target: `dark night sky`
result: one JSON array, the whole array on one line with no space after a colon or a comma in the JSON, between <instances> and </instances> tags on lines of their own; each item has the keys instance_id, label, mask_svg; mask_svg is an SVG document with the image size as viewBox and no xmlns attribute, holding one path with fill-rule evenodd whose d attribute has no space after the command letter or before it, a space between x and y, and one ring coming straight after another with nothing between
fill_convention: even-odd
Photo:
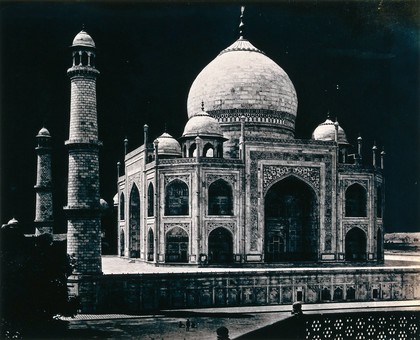
<instances>
[{"instance_id":1,"label":"dark night sky","mask_svg":"<svg viewBox=\"0 0 420 340\"><path fill-rule=\"evenodd\" d=\"M186 103L189 88L198 73L221 51L237 39L240 4L150 3L83 2L10 3L2 2L0 7L1 163L1 223L6 223L13 215L31 231L34 216L36 169L35 136L44 123L54 140L53 161L54 196L57 219L56 231L65 231L66 223L60 208L66 204L67 156L63 141L68 139L70 86L66 71L71 65L70 46L74 36L81 30L83 24L96 43L98 50L97 66L101 73L97 88L100 139L105 143L101 152L101 196L110 203L116 191L116 162L123 159L123 138L128 136L130 150L142 144L142 125L148 123L153 138L162 133L166 123L168 132L179 138L187 120ZM420 145L420 110L419 95L420 80L419 1L383 1L351 2L292 1L272 3L248 3L245 11L246 37L286 71L296 87L299 101L296 138L310 138L313 129L326 118L327 109L337 117L352 144L360 133L364 139L364 160L370 162L373 141L386 150L386 231L418 231L420 227L419 173Z\"/></svg>"}]
</instances>

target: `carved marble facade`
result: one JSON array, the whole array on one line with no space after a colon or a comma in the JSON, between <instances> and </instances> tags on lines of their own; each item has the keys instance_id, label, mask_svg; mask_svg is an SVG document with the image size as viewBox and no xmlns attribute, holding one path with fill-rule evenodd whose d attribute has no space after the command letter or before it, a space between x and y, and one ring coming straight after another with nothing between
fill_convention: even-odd
<instances>
[{"instance_id":1,"label":"carved marble facade","mask_svg":"<svg viewBox=\"0 0 420 340\"><path fill-rule=\"evenodd\" d=\"M144 165L141 147L137 152L131 152L126 159L127 164L139 163L138 171L134 171L132 164L129 172L119 178L119 195L124 194L125 204L119 208L124 210L126 218L119 221L120 234L125 240L118 243L126 249L120 249L119 254L131 257L130 244L130 191L135 183L140 192L140 231L139 260L152 263L167 264L168 238L172 238L172 251L183 252L184 263L195 265L211 265L215 258L227 265L231 263L261 263L273 261L280 265L289 259L299 262L299 244L303 244L301 250L309 246L314 247L312 256L305 259L317 262L337 262L348 261L352 257L345 252L362 252L352 248L352 243L361 241L364 255L352 255L362 261L375 261L381 259L383 227L382 216L376 216L379 204L383 204L383 192L378 199L378 186L383 186L383 178L378 168L367 172L365 167L348 165L344 168L338 163L336 153L337 148L333 142L322 142L291 140L250 140L245 143L244 159L211 158L207 157L174 159L174 163L163 157L160 162L152 161ZM269 197L278 189L280 197L287 201L281 189L285 182L286 187L296 185L311 199L310 226L298 216L275 217L265 216ZM346 216L346 190L356 184L366 194L366 216ZM177 204L183 200L188 204L188 212L181 214L169 214L165 206L169 204ZM167 188L174 183L183 184L182 195L169 200ZM220 214L212 212L209 207L211 202L231 207ZM216 183L222 186L221 192L212 195L210 187ZM273 250L283 254L269 260L269 254ZM148 187L153 184L153 200L148 198ZM305 230L315 241L307 240L303 234L295 236ZM154 202L154 209L147 208L148 202ZM274 227L273 232L268 232L270 222ZM179 233L167 233L176 227ZM271 240L269 236L274 232L278 235ZM290 226L285 219L292 221ZM148 211L154 211L152 217ZM153 249L154 256L149 255ZM176 236L180 241L177 245Z\"/></svg>"}]
</instances>

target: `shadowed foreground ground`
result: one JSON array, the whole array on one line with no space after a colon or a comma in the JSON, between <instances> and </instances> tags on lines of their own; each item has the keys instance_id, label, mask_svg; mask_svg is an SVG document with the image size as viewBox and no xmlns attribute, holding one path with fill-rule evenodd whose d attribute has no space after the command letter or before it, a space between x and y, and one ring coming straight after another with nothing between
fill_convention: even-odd
<instances>
[{"instance_id":1,"label":"shadowed foreground ground","mask_svg":"<svg viewBox=\"0 0 420 340\"><path fill-rule=\"evenodd\" d=\"M233 339L275 324L280 321L291 317L291 305L278 305L277 306L239 307L207 309L192 309L165 311L158 315L139 316L119 315L80 315L73 319L65 319L69 321L67 333L60 336L67 338L124 338L147 339L167 339L171 340L184 339L197 339L204 340L217 338L216 333L217 328L224 326L229 329L230 338ZM420 311L420 300L394 302L390 301L351 303L336 303L303 305L303 310L305 315L322 314L334 314L352 312L374 312L412 310ZM185 323L188 318L198 326L187 332L185 328L179 328L179 322Z\"/></svg>"}]
</instances>

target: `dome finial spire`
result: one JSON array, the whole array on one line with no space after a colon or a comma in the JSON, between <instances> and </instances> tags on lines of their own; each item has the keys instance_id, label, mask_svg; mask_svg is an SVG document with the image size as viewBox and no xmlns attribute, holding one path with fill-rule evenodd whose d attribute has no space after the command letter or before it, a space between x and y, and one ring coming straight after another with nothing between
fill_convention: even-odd
<instances>
[{"instance_id":1,"label":"dome finial spire","mask_svg":"<svg viewBox=\"0 0 420 340\"><path fill-rule=\"evenodd\" d=\"M245 6L241 6L241 10L240 21L239 27L240 39L243 39L244 31L244 26L245 26L243 22L243 21Z\"/></svg>"},{"instance_id":2,"label":"dome finial spire","mask_svg":"<svg viewBox=\"0 0 420 340\"><path fill-rule=\"evenodd\" d=\"M201 108L203 112L205 111L204 106L204 101L202 100L201 104Z\"/></svg>"}]
</instances>

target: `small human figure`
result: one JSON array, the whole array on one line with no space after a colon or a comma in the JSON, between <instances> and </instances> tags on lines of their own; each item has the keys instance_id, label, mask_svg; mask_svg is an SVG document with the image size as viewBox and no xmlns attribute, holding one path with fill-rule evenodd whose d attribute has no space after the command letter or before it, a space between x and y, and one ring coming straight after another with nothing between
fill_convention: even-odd
<instances>
[{"instance_id":1,"label":"small human figure","mask_svg":"<svg viewBox=\"0 0 420 340\"><path fill-rule=\"evenodd\" d=\"M190 331L189 330L191 323L189 319L187 319L186 324L186 331Z\"/></svg>"},{"instance_id":2,"label":"small human figure","mask_svg":"<svg viewBox=\"0 0 420 340\"><path fill-rule=\"evenodd\" d=\"M217 340L230 340L229 335L229 331L226 327L222 326L216 330L217 336Z\"/></svg>"},{"instance_id":3,"label":"small human figure","mask_svg":"<svg viewBox=\"0 0 420 340\"><path fill-rule=\"evenodd\" d=\"M183 322L181 321L179 321L179 325L178 323L179 328L183 328L184 326Z\"/></svg>"},{"instance_id":4,"label":"small human figure","mask_svg":"<svg viewBox=\"0 0 420 340\"><path fill-rule=\"evenodd\" d=\"M302 311L302 303L300 302L294 302L292 306L292 310L291 314L297 315L299 316L303 314Z\"/></svg>"}]
</instances>

